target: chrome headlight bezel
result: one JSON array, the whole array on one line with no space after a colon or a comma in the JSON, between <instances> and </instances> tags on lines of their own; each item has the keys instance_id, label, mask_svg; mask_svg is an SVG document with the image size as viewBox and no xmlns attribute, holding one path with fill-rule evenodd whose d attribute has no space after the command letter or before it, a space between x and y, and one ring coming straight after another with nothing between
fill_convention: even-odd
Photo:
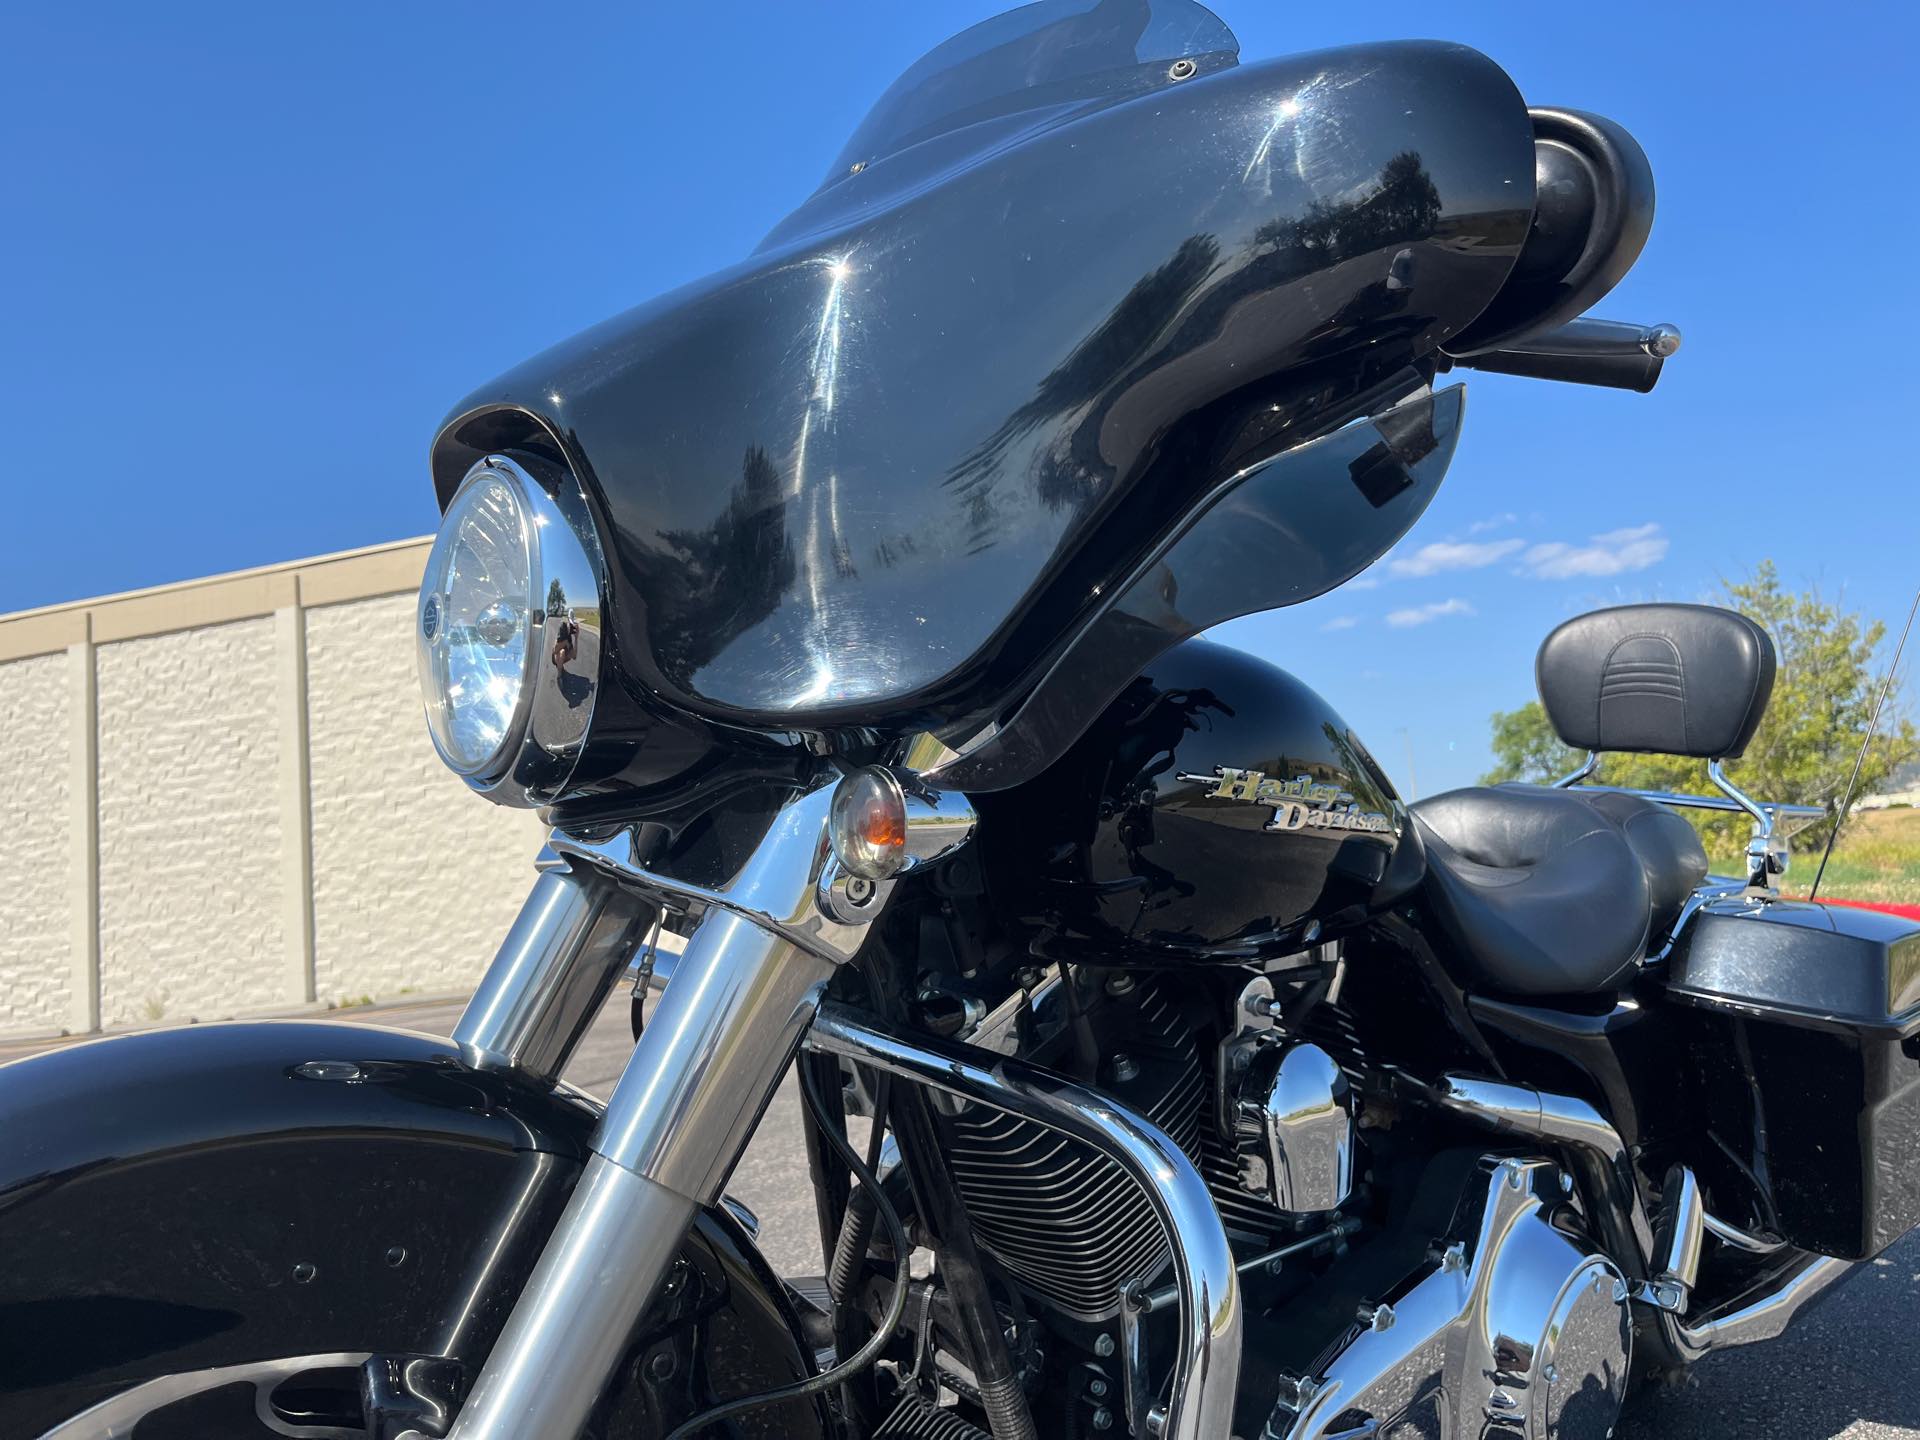
<instances>
[{"instance_id":1,"label":"chrome headlight bezel","mask_svg":"<svg viewBox=\"0 0 1920 1440\"><path fill-rule=\"evenodd\" d=\"M595 529L576 480L565 468L495 454L476 462L455 490L428 559L416 605L416 658L430 736L440 759L473 789L500 804L528 808L549 804L563 794L584 749L603 676L604 563ZM518 527L517 540L526 561L524 593L515 592L525 618L520 688L511 718L493 751L475 760L451 752L442 727L456 702L446 694L444 660L455 629L449 580L461 522L479 486L497 484L509 492Z\"/></svg>"}]
</instances>

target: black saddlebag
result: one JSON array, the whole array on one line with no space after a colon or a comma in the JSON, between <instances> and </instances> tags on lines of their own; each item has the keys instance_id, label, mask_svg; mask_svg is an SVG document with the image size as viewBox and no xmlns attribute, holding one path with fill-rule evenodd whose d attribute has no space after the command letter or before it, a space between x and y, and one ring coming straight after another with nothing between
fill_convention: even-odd
<instances>
[{"instance_id":1,"label":"black saddlebag","mask_svg":"<svg viewBox=\"0 0 1920 1440\"><path fill-rule=\"evenodd\" d=\"M1670 960L1667 995L1693 1011L1679 1028L1689 1038L1689 1071L1701 1088L1694 1097L1705 1123L1747 1179L1758 1185L1761 1214L1795 1247L1850 1260L1870 1259L1920 1223L1920 924L1878 912L1785 901L1753 903L1737 899L1712 902L1693 918Z\"/></svg>"}]
</instances>

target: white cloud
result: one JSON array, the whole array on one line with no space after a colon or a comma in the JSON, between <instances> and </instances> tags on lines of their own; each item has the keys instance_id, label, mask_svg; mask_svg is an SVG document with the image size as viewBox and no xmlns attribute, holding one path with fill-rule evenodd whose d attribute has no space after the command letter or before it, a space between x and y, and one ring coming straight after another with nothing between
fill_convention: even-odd
<instances>
[{"instance_id":1,"label":"white cloud","mask_svg":"<svg viewBox=\"0 0 1920 1440\"><path fill-rule=\"evenodd\" d=\"M1511 525L1518 522L1518 516L1511 511L1471 523L1468 528L1468 534L1477 534Z\"/></svg>"},{"instance_id":2,"label":"white cloud","mask_svg":"<svg viewBox=\"0 0 1920 1440\"><path fill-rule=\"evenodd\" d=\"M1588 545L1576 546L1557 541L1534 545L1523 556L1523 572L1539 579L1563 579L1579 577L1605 577L1648 568L1667 556L1670 545L1657 522L1593 535Z\"/></svg>"},{"instance_id":3,"label":"white cloud","mask_svg":"<svg viewBox=\"0 0 1920 1440\"><path fill-rule=\"evenodd\" d=\"M1385 617L1388 625L1401 628L1423 625L1440 618L1453 615L1470 616L1477 614L1475 608L1465 600L1456 597L1444 601L1392 611Z\"/></svg>"},{"instance_id":4,"label":"white cloud","mask_svg":"<svg viewBox=\"0 0 1920 1440\"><path fill-rule=\"evenodd\" d=\"M1392 574L1405 577L1423 577L1449 571L1477 569L1492 565L1526 547L1519 538L1486 542L1434 542L1423 546L1406 556L1395 558L1388 564Z\"/></svg>"},{"instance_id":5,"label":"white cloud","mask_svg":"<svg viewBox=\"0 0 1920 1440\"><path fill-rule=\"evenodd\" d=\"M1319 627L1324 632L1340 631L1354 628L1358 623L1358 618L1350 615L1344 615L1330 619Z\"/></svg>"}]
</instances>

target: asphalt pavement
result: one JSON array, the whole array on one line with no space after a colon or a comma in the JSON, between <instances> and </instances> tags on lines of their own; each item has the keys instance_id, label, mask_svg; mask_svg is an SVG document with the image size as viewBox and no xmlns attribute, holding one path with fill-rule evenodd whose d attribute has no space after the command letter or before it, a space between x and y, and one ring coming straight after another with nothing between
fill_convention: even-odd
<instances>
[{"instance_id":1,"label":"asphalt pavement","mask_svg":"<svg viewBox=\"0 0 1920 1440\"><path fill-rule=\"evenodd\" d=\"M1684 1387L1648 1397L1617 1431L1617 1440L1655 1440L1920 1440L1920 1234L1915 1234L1845 1281L1789 1335L1771 1343L1712 1356L1695 1368ZM727 1189L760 1219L762 1249L776 1268L789 1275L821 1272L811 1190L806 1180L798 1094L790 1076L774 1100ZM602 1098L610 1092L631 1049L627 993L617 992L574 1056L565 1078ZM455 1001L341 1012L336 1016L442 1035L450 1030L462 1007Z\"/></svg>"}]
</instances>

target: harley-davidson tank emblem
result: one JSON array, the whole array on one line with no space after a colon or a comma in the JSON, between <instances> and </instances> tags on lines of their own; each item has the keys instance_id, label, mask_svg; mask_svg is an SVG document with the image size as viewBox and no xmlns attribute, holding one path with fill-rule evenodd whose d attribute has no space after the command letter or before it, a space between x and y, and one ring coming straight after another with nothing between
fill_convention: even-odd
<instances>
[{"instance_id":1,"label":"harley-davidson tank emblem","mask_svg":"<svg viewBox=\"0 0 1920 1440\"><path fill-rule=\"evenodd\" d=\"M1362 810L1352 794L1338 786L1317 782L1304 773L1287 782L1266 776L1263 772L1217 766L1212 774L1181 773L1178 780L1207 784L1209 796L1269 807L1274 813L1264 829L1275 832L1322 831L1394 832L1390 816Z\"/></svg>"}]
</instances>

